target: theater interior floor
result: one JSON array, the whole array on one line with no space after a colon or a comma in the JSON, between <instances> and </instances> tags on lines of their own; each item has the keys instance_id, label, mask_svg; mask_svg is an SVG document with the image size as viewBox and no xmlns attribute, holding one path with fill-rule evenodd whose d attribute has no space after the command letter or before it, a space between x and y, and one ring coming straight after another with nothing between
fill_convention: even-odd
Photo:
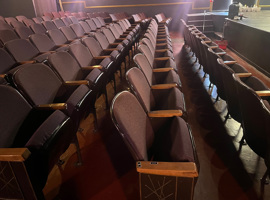
<instances>
[{"instance_id":1,"label":"theater interior floor","mask_svg":"<svg viewBox=\"0 0 270 200\"><path fill-rule=\"evenodd\" d=\"M185 54L182 48L183 44L183 39L180 34L173 32L171 36L173 43L175 58L178 64L188 113L188 122L191 126L193 135L195 139L200 165L200 171L194 194L194 200L221 200L270 199L270 187L268 184L261 187L260 180L264 173L266 168L263 159L261 159L245 144L240 153L238 150L242 132L240 128L240 124L230 118L224 126L223 120L226 113L226 103L221 100L213 105L216 95L216 88L208 88L209 84L208 78L203 79L203 71L198 69L198 64L192 65L184 59ZM90 114L81 124L82 131L77 133L83 159L83 166L76 166L77 157L74 145L71 145L67 151L62 155L63 165L59 166L55 166L51 173L44 189L44 193L47 200L64 200L68 199L79 200L107 200L111 199L124 200L139 200L139 184L138 175L135 168L135 162L112 123L109 110L106 109L103 95L97 101L96 105L98 118L99 129L93 133L93 118ZM117 80L117 87L118 91L129 89L124 79L121 81L118 73ZM265 77L251 67L247 65L253 73L266 82L270 88L269 78ZM114 96L112 84L108 84L107 86L110 102ZM245 62L228 50L238 62L244 64Z\"/></svg>"}]
</instances>

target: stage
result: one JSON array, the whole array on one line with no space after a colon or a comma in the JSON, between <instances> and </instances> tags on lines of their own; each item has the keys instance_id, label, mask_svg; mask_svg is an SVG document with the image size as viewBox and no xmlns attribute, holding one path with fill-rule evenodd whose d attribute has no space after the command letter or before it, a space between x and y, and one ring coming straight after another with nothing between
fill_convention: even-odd
<instances>
[{"instance_id":1,"label":"stage","mask_svg":"<svg viewBox=\"0 0 270 200\"><path fill-rule=\"evenodd\" d=\"M229 48L237 53L237 54L248 62L267 76L270 77L270 16L270 11L265 10L260 12L248 12L244 13L245 18L241 20L236 20L226 19L224 30L224 34L225 38L228 42Z\"/></svg>"}]
</instances>

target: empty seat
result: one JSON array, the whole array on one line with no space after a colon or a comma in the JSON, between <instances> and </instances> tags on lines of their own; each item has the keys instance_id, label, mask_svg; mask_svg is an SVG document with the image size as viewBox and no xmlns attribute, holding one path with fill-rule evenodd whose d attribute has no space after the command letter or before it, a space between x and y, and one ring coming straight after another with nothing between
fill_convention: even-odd
<instances>
[{"instance_id":1,"label":"empty seat","mask_svg":"<svg viewBox=\"0 0 270 200\"><path fill-rule=\"evenodd\" d=\"M145 56L142 54L138 54L133 57L134 61L138 67L142 70L146 77L150 85L161 84L177 84L180 88L181 86L181 84L180 79L178 75L173 69L174 68L163 68L155 70L152 67Z\"/></svg>"},{"instance_id":2,"label":"empty seat","mask_svg":"<svg viewBox=\"0 0 270 200\"><path fill-rule=\"evenodd\" d=\"M56 12L52 12L53 18L54 19L58 19L56 18L60 19L62 16L61 17L60 13Z\"/></svg>"},{"instance_id":3,"label":"empty seat","mask_svg":"<svg viewBox=\"0 0 270 200\"><path fill-rule=\"evenodd\" d=\"M64 22L59 18L55 19L54 18L53 22L56 26L58 28L65 26L66 26Z\"/></svg>"},{"instance_id":4,"label":"empty seat","mask_svg":"<svg viewBox=\"0 0 270 200\"><path fill-rule=\"evenodd\" d=\"M27 27L31 27L29 26L35 24L35 22L31 19L24 19L23 22Z\"/></svg>"},{"instance_id":5,"label":"empty seat","mask_svg":"<svg viewBox=\"0 0 270 200\"><path fill-rule=\"evenodd\" d=\"M62 17L61 19L65 25L66 26L68 26L72 24L71 20L70 19L66 17Z\"/></svg>"},{"instance_id":6,"label":"empty seat","mask_svg":"<svg viewBox=\"0 0 270 200\"><path fill-rule=\"evenodd\" d=\"M35 23L40 24L42 23L43 19L39 17L35 17L33 18L32 18Z\"/></svg>"},{"instance_id":7,"label":"empty seat","mask_svg":"<svg viewBox=\"0 0 270 200\"><path fill-rule=\"evenodd\" d=\"M238 93L238 98L241 110L243 121L243 132L244 138L247 143L252 150L258 155L263 158L267 167L267 172L262 181L264 184L267 176L269 176L269 145L269 133L270 115L270 111L266 105L269 105L269 101L261 99L259 95L266 96L270 97L270 90L265 90L260 92L252 90L252 89L243 83L237 75L233 75L236 85Z\"/></svg>"},{"instance_id":8,"label":"empty seat","mask_svg":"<svg viewBox=\"0 0 270 200\"><path fill-rule=\"evenodd\" d=\"M184 120L178 117L172 117L168 119L168 123L162 125L162 128L158 129L152 126L149 118L140 104L132 94L126 91L124 91L115 96L112 102L111 109L111 113L112 119L115 125L129 149L135 161L146 161L151 160L155 161L178 162L196 162L196 156L195 147L193 143L193 138L187 125Z\"/></svg>"},{"instance_id":9,"label":"empty seat","mask_svg":"<svg viewBox=\"0 0 270 200\"><path fill-rule=\"evenodd\" d=\"M22 39L28 39L30 35L34 34L32 30L29 28L25 26L21 26L23 27L18 27L14 28L14 29L18 36Z\"/></svg>"},{"instance_id":10,"label":"empty seat","mask_svg":"<svg viewBox=\"0 0 270 200\"><path fill-rule=\"evenodd\" d=\"M42 34L46 34L47 30L46 31L45 27L41 24L34 23L36 24L31 24L30 26L31 30L35 33Z\"/></svg>"},{"instance_id":11,"label":"empty seat","mask_svg":"<svg viewBox=\"0 0 270 200\"><path fill-rule=\"evenodd\" d=\"M58 30L60 29L57 29L53 30L49 30L48 33L49 36L56 45L57 45L69 44L74 42L76 43L81 41L79 40L69 41L65 36L62 31Z\"/></svg>"},{"instance_id":12,"label":"empty seat","mask_svg":"<svg viewBox=\"0 0 270 200\"><path fill-rule=\"evenodd\" d=\"M22 22L18 21L11 21L10 24L13 28L19 27L23 27L26 25Z\"/></svg>"},{"instance_id":13,"label":"empty seat","mask_svg":"<svg viewBox=\"0 0 270 200\"><path fill-rule=\"evenodd\" d=\"M176 85L169 85L165 84L165 85L150 86L145 76L140 69L136 68L132 68L127 72L126 77L131 88L134 92L145 111L150 117L155 117L155 114L161 112L166 112L170 109L173 116L185 116L185 105L182 93Z\"/></svg>"},{"instance_id":14,"label":"empty seat","mask_svg":"<svg viewBox=\"0 0 270 200\"><path fill-rule=\"evenodd\" d=\"M147 59L152 67L155 68L162 68L167 67L165 68L170 68L170 67L177 71L176 63L170 57L166 57L154 58L154 57L150 50L147 46L142 44L143 45L139 45L138 50L143 54L144 54Z\"/></svg>"},{"instance_id":15,"label":"empty seat","mask_svg":"<svg viewBox=\"0 0 270 200\"><path fill-rule=\"evenodd\" d=\"M18 16L16 16L16 19L21 22L23 22L26 18L27 20L27 17L22 15Z\"/></svg>"},{"instance_id":16,"label":"empty seat","mask_svg":"<svg viewBox=\"0 0 270 200\"><path fill-rule=\"evenodd\" d=\"M14 31L8 29L6 30L0 30L0 40L3 45L7 42L12 40L20 38L18 36Z\"/></svg>"},{"instance_id":17,"label":"empty seat","mask_svg":"<svg viewBox=\"0 0 270 200\"><path fill-rule=\"evenodd\" d=\"M78 24L79 22L79 21L76 17L72 16L68 16L68 17L72 22L74 24Z\"/></svg>"},{"instance_id":18,"label":"empty seat","mask_svg":"<svg viewBox=\"0 0 270 200\"><path fill-rule=\"evenodd\" d=\"M25 157L24 167L26 167L34 191L37 198L42 199L44 198L42 191L50 171L57 162L60 156L68 147L76 132L72 121L69 117L59 110L53 111L41 111L36 109L15 89L9 86L0 85L1 100L0 98L1 123L0 127L1 131L0 142L0 147L6 149L6 153L10 155L10 159L5 161L13 162L16 155L13 148L24 148L25 155L30 155Z\"/></svg>"},{"instance_id":19,"label":"empty seat","mask_svg":"<svg viewBox=\"0 0 270 200\"><path fill-rule=\"evenodd\" d=\"M44 21L42 22L43 26L47 29L45 30L51 30L58 29L56 25L51 21Z\"/></svg>"},{"instance_id":20,"label":"empty seat","mask_svg":"<svg viewBox=\"0 0 270 200\"><path fill-rule=\"evenodd\" d=\"M55 45L55 44L48 36L43 34L38 34L38 33L30 36L30 40L35 46L39 51L40 52L58 51L67 51L68 49L68 45Z\"/></svg>"},{"instance_id":21,"label":"empty seat","mask_svg":"<svg viewBox=\"0 0 270 200\"><path fill-rule=\"evenodd\" d=\"M5 29L12 30L13 32L13 30L12 26L6 23L7 22L0 21L0 30L7 30Z\"/></svg>"},{"instance_id":22,"label":"empty seat","mask_svg":"<svg viewBox=\"0 0 270 200\"><path fill-rule=\"evenodd\" d=\"M86 21L91 29L93 31L97 31L98 29L98 28L94 22L93 19L90 19L86 20Z\"/></svg>"},{"instance_id":23,"label":"empty seat","mask_svg":"<svg viewBox=\"0 0 270 200\"><path fill-rule=\"evenodd\" d=\"M45 53L41 54L28 40L22 39L17 39L15 40L14 40L7 42L5 46L7 49L12 55L18 63L33 62L42 62L48 58L46 57L50 54L49 53Z\"/></svg>"},{"instance_id":24,"label":"empty seat","mask_svg":"<svg viewBox=\"0 0 270 200\"><path fill-rule=\"evenodd\" d=\"M9 25L11 25L11 21L12 22L18 21L13 17L6 17L5 20Z\"/></svg>"}]
</instances>

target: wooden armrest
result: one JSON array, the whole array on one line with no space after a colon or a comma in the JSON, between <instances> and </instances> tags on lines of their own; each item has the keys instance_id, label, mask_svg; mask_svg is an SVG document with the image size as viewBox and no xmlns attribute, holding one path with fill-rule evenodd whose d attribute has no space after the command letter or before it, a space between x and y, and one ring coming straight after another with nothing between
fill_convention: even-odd
<instances>
[{"instance_id":1,"label":"wooden armrest","mask_svg":"<svg viewBox=\"0 0 270 200\"><path fill-rule=\"evenodd\" d=\"M171 58L169 57L157 57L159 58L154 58L154 60L158 61L162 61L169 60Z\"/></svg>"},{"instance_id":2,"label":"wooden armrest","mask_svg":"<svg viewBox=\"0 0 270 200\"><path fill-rule=\"evenodd\" d=\"M129 34L124 32L120 37L125 37L129 35Z\"/></svg>"},{"instance_id":3,"label":"wooden armrest","mask_svg":"<svg viewBox=\"0 0 270 200\"><path fill-rule=\"evenodd\" d=\"M67 104L65 103L55 103L51 104L48 104L38 105L34 108L40 109L55 110L62 110L67 109Z\"/></svg>"},{"instance_id":4,"label":"wooden armrest","mask_svg":"<svg viewBox=\"0 0 270 200\"><path fill-rule=\"evenodd\" d=\"M91 70L96 68L99 69L103 69L103 66L99 65L94 65L92 66L82 67L83 70Z\"/></svg>"},{"instance_id":5,"label":"wooden armrest","mask_svg":"<svg viewBox=\"0 0 270 200\"><path fill-rule=\"evenodd\" d=\"M202 36L199 38L203 39L208 38L206 36Z\"/></svg>"},{"instance_id":6,"label":"wooden armrest","mask_svg":"<svg viewBox=\"0 0 270 200\"><path fill-rule=\"evenodd\" d=\"M238 62L236 61L224 61L224 64L228 65L235 64Z\"/></svg>"},{"instance_id":7,"label":"wooden armrest","mask_svg":"<svg viewBox=\"0 0 270 200\"><path fill-rule=\"evenodd\" d=\"M107 49L104 49L104 51L114 51L114 50L118 51L118 49L116 48L111 48Z\"/></svg>"},{"instance_id":8,"label":"wooden armrest","mask_svg":"<svg viewBox=\"0 0 270 200\"><path fill-rule=\"evenodd\" d=\"M126 40L126 38L117 38L116 41L118 40L121 41ZM112 43L115 44L121 44L119 43Z\"/></svg>"},{"instance_id":9,"label":"wooden armrest","mask_svg":"<svg viewBox=\"0 0 270 200\"><path fill-rule=\"evenodd\" d=\"M235 73L237 76L241 78L248 77L252 76L252 73Z\"/></svg>"},{"instance_id":10,"label":"wooden armrest","mask_svg":"<svg viewBox=\"0 0 270 200\"><path fill-rule=\"evenodd\" d=\"M34 60L28 60L30 61L25 61L17 62L20 64L32 64L37 62Z\"/></svg>"},{"instance_id":11,"label":"wooden armrest","mask_svg":"<svg viewBox=\"0 0 270 200\"><path fill-rule=\"evenodd\" d=\"M156 39L156 41L168 41L165 39Z\"/></svg>"},{"instance_id":12,"label":"wooden armrest","mask_svg":"<svg viewBox=\"0 0 270 200\"><path fill-rule=\"evenodd\" d=\"M26 148L0 148L0 161L17 162L22 162L24 161L30 156L31 152Z\"/></svg>"},{"instance_id":13,"label":"wooden armrest","mask_svg":"<svg viewBox=\"0 0 270 200\"><path fill-rule=\"evenodd\" d=\"M225 52L216 52L217 55L225 55L227 53Z\"/></svg>"},{"instance_id":14,"label":"wooden armrest","mask_svg":"<svg viewBox=\"0 0 270 200\"><path fill-rule=\"evenodd\" d=\"M159 50L155 50L155 52L163 52L163 53L168 51L168 49L157 49Z\"/></svg>"},{"instance_id":15,"label":"wooden armrest","mask_svg":"<svg viewBox=\"0 0 270 200\"><path fill-rule=\"evenodd\" d=\"M112 43L109 45L113 46L116 46L120 44L123 44L119 42L120 43ZM117 50L117 49L116 48L116 50Z\"/></svg>"},{"instance_id":16,"label":"wooden armrest","mask_svg":"<svg viewBox=\"0 0 270 200\"><path fill-rule=\"evenodd\" d=\"M136 168L138 173L150 174L166 176L189 177L198 177L198 173L196 165L194 162L168 162L148 161L139 161L137 162L137 166Z\"/></svg>"},{"instance_id":17,"label":"wooden armrest","mask_svg":"<svg viewBox=\"0 0 270 200\"><path fill-rule=\"evenodd\" d=\"M167 45L167 43L157 43L156 46L162 46Z\"/></svg>"},{"instance_id":18,"label":"wooden armrest","mask_svg":"<svg viewBox=\"0 0 270 200\"><path fill-rule=\"evenodd\" d=\"M169 68L171 67L167 68L158 68L151 70L154 72L167 72L175 69L173 68Z\"/></svg>"},{"instance_id":19,"label":"wooden armrest","mask_svg":"<svg viewBox=\"0 0 270 200\"><path fill-rule=\"evenodd\" d=\"M219 48L219 46L209 46L210 49L214 49Z\"/></svg>"},{"instance_id":20,"label":"wooden armrest","mask_svg":"<svg viewBox=\"0 0 270 200\"><path fill-rule=\"evenodd\" d=\"M203 42L207 43L206 44L212 43L213 42L208 40Z\"/></svg>"},{"instance_id":21,"label":"wooden armrest","mask_svg":"<svg viewBox=\"0 0 270 200\"><path fill-rule=\"evenodd\" d=\"M264 90L262 91L256 91L257 95L261 97L266 96L270 96L270 90Z\"/></svg>"},{"instance_id":22,"label":"wooden armrest","mask_svg":"<svg viewBox=\"0 0 270 200\"><path fill-rule=\"evenodd\" d=\"M161 37L162 38L163 38L168 36L165 34L158 34L157 37ZM161 38L159 38L159 39L160 39Z\"/></svg>"},{"instance_id":23,"label":"wooden armrest","mask_svg":"<svg viewBox=\"0 0 270 200\"><path fill-rule=\"evenodd\" d=\"M93 58L98 60L102 59L109 58L112 56L107 55L105 56L98 56Z\"/></svg>"},{"instance_id":24,"label":"wooden armrest","mask_svg":"<svg viewBox=\"0 0 270 200\"><path fill-rule=\"evenodd\" d=\"M59 45L55 45L58 47L66 47L70 45L67 44L63 44Z\"/></svg>"},{"instance_id":25,"label":"wooden armrest","mask_svg":"<svg viewBox=\"0 0 270 200\"><path fill-rule=\"evenodd\" d=\"M153 118L156 117L174 117L176 116L181 117L183 114L182 110L158 110L156 111L152 111L148 112L148 116Z\"/></svg>"},{"instance_id":26,"label":"wooden armrest","mask_svg":"<svg viewBox=\"0 0 270 200\"><path fill-rule=\"evenodd\" d=\"M156 34L158 35L162 35L167 33L165 31L161 31Z\"/></svg>"},{"instance_id":27,"label":"wooden armrest","mask_svg":"<svg viewBox=\"0 0 270 200\"><path fill-rule=\"evenodd\" d=\"M88 85L89 83L89 81L85 80L77 80L73 81L66 81L65 80L64 85Z\"/></svg>"},{"instance_id":28,"label":"wooden armrest","mask_svg":"<svg viewBox=\"0 0 270 200\"><path fill-rule=\"evenodd\" d=\"M153 85L152 84L151 89L170 89L176 87L177 87L179 86L175 83L172 83L168 84L159 84Z\"/></svg>"},{"instance_id":29,"label":"wooden armrest","mask_svg":"<svg viewBox=\"0 0 270 200\"><path fill-rule=\"evenodd\" d=\"M0 74L0 78L5 78L6 74Z\"/></svg>"}]
</instances>

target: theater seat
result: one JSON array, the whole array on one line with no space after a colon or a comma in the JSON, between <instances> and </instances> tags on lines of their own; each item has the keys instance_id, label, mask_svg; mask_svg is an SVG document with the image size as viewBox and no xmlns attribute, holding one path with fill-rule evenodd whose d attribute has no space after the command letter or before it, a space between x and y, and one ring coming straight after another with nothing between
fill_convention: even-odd
<instances>
[{"instance_id":1,"label":"theater seat","mask_svg":"<svg viewBox=\"0 0 270 200\"><path fill-rule=\"evenodd\" d=\"M18 179L22 179L25 172L28 172L29 177L36 196L39 199L43 199L42 189L45 185L48 176L51 170L58 160L61 154L63 154L68 147L76 132L74 125L70 117L69 117L59 110L53 111L37 110L31 105L25 99L18 91L11 87L0 85L0 91L1 95L0 102L0 109L1 113L0 118L1 122L0 127L1 132L0 139L0 148L5 148L7 156L9 154L9 160L5 160L10 166L15 165L12 163L17 163L17 170L21 170ZM19 168L19 162L11 159L20 156L13 153L15 148L19 148L25 152L29 152L24 161L25 168ZM20 183L22 188L26 188L29 180L23 180L24 182ZM1 166L5 163L1 161ZM16 192L15 187L12 191Z\"/></svg>"},{"instance_id":2,"label":"theater seat","mask_svg":"<svg viewBox=\"0 0 270 200\"><path fill-rule=\"evenodd\" d=\"M184 100L182 92L179 89L176 84L167 84L149 85L145 76L140 69L136 68L132 68L127 72L126 77L131 89L134 93L144 109L147 114L151 117L156 117L157 113L166 111L171 110L173 116L181 116L186 117Z\"/></svg>"}]
</instances>

